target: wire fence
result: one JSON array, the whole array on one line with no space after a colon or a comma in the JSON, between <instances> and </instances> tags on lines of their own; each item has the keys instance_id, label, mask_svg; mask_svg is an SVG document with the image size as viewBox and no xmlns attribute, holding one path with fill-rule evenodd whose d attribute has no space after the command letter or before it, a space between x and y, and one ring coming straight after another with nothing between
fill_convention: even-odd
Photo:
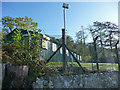
<instances>
[{"instance_id":1,"label":"wire fence","mask_svg":"<svg viewBox=\"0 0 120 90\"><path fill-rule=\"evenodd\" d=\"M97 52L99 60L98 61L100 71L118 71L118 63L115 57L116 56L112 54L114 53L106 50L104 53L105 53L105 57L103 56L103 52L100 51L102 51L98 46L97 50L98 48ZM84 55L83 57L83 53L79 54L75 52L72 52L75 57L80 63L82 67L85 67L83 68L89 71L96 71L97 69L96 60L95 62L94 56L94 52L93 54L94 50L92 45L90 48L88 44L87 43L85 48L89 50L87 50L88 52L88 53L86 56L84 51ZM43 58L47 60L54 52L58 49L62 41L62 36L59 32L59 35L56 31L56 34L55 32L51 32L50 34L49 32L49 37L52 39L49 41L47 41L47 46L46 44L47 49L43 51ZM54 55L53 57L47 65L47 66L52 67L61 68L62 70L63 63L62 48L56 53L55 57ZM79 66L75 60L70 53L66 50L66 54L67 66L70 67L79 67ZM68 36L73 37L76 37L71 35L67 34L66 34L66 38ZM76 38L74 38L74 47L75 45L75 41L77 41ZM60 42L60 43L57 43L57 39ZM84 47L81 48L84 49ZM81 49L80 45L79 46ZM54 41L53 39L54 37ZM69 46L71 46L70 44ZM103 62L102 60L103 58ZM105 59L105 63L104 61Z\"/></svg>"}]
</instances>

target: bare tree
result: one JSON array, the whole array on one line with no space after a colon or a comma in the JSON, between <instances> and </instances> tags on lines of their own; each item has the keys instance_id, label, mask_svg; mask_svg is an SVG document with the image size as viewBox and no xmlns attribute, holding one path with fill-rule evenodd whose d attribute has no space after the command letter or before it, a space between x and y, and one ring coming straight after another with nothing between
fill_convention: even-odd
<instances>
[{"instance_id":1,"label":"bare tree","mask_svg":"<svg viewBox=\"0 0 120 90\"><path fill-rule=\"evenodd\" d=\"M99 30L97 30L93 27L89 27L90 32L93 40L94 49L95 53L94 52L96 64L97 66L97 70L99 71L98 58L97 50L97 46L96 42L99 36L98 31Z\"/></svg>"}]
</instances>

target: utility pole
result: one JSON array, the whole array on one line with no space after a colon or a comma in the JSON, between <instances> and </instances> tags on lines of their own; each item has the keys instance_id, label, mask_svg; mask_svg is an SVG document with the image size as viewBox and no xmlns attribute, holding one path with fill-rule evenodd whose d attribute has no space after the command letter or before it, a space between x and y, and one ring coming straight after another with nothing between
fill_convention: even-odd
<instances>
[{"instance_id":1,"label":"utility pole","mask_svg":"<svg viewBox=\"0 0 120 90\"><path fill-rule=\"evenodd\" d=\"M86 71L84 70L79 62L68 48L65 44L65 29L66 31L65 26L65 8L69 9L67 8L69 8L69 4L67 4L63 3L63 6L64 10L63 8L64 18L64 29L62 29L62 44L51 56L47 59L46 63L48 63L51 59L60 49L62 47L63 61L63 72L65 72L67 68L67 64L66 55L66 48L75 60L79 66L80 66L84 73Z\"/></svg>"},{"instance_id":2,"label":"utility pole","mask_svg":"<svg viewBox=\"0 0 120 90\"><path fill-rule=\"evenodd\" d=\"M63 71L66 71L67 65L66 57L65 44L65 29L62 29L62 46L63 58Z\"/></svg>"},{"instance_id":3,"label":"utility pole","mask_svg":"<svg viewBox=\"0 0 120 90\"><path fill-rule=\"evenodd\" d=\"M69 8L69 4L66 4L64 2L62 7L64 8L63 10L64 16L64 29L62 29L62 45L63 49L62 47L63 57L63 71L66 71L67 65L66 55L65 42L66 44L65 33L66 28L65 25L65 9L66 7L68 9Z\"/></svg>"}]
</instances>

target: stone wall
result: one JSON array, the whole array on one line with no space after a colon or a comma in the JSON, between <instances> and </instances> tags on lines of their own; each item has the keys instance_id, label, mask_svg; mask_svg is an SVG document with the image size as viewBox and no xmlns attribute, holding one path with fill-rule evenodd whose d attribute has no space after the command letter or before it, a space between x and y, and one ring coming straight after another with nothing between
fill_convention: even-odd
<instances>
[{"instance_id":1,"label":"stone wall","mask_svg":"<svg viewBox=\"0 0 120 90\"><path fill-rule=\"evenodd\" d=\"M1 64L0 62L0 90L2 89L2 82L5 76L5 65L7 64Z\"/></svg>"},{"instance_id":2,"label":"stone wall","mask_svg":"<svg viewBox=\"0 0 120 90\"><path fill-rule=\"evenodd\" d=\"M2 64L0 62L0 90L2 89Z\"/></svg>"},{"instance_id":3,"label":"stone wall","mask_svg":"<svg viewBox=\"0 0 120 90\"><path fill-rule=\"evenodd\" d=\"M27 85L28 83L28 79L27 81L28 77L28 70L29 70L28 66L24 65L20 66L13 65L11 64L7 64L6 67L7 65L6 70L5 72L5 64L2 65L2 69L3 79L7 80L5 78L9 79L9 81L5 83L8 83L2 86L5 86L2 88L25 88L29 85ZM5 75L6 72L6 77Z\"/></svg>"},{"instance_id":4,"label":"stone wall","mask_svg":"<svg viewBox=\"0 0 120 90\"><path fill-rule=\"evenodd\" d=\"M6 64L2 64L2 81L4 79L5 75L5 68Z\"/></svg>"},{"instance_id":5,"label":"stone wall","mask_svg":"<svg viewBox=\"0 0 120 90\"><path fill-rule=\"evenodd\" d=\"M37 78L36 82L33 82L33 88L118 88L118 72L105 72L103 73L91 73L87 74L71 75L55 75L47 77L45 77Z\"/></svg>"}]
</instances>

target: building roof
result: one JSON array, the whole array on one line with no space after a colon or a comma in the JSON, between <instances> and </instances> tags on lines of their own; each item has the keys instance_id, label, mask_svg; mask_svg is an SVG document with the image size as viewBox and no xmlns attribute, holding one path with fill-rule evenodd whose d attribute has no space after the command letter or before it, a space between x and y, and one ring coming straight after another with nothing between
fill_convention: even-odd
<instances>
[{"instance_id":1,"label":"building roof","mask_svg":"<svg viewBox=\"0 0 120 90\"><path fill-rule=\"evenodd\" d=\"M59 39L55 39L55 37L52 37L47 34L43 35L43 37L44 37L48 40L50 40L55 43L57 44L61 44L61 41Z\"/></svg>"},{"instance_id":2,"label":"building roof","mask_svg":"<svg viewBox=\"0 0 120 90\"><path fill-rule=\"evenodd\" d=\"M27 33L28 35L27 30L15 28L15 29L8 34L7 34L3 40L6 42L4 43L10 43L14 42L14 38L13 38L18 32L19 30L21 34L21 35L23 38L21 39L25 38L24 39L29 36L27 35ZM33 32L34 31L31 31L29 30L30 35L32 36ZM38 32L36 32L34 33L38 34ZM42 34L41 35L43 38Z\"/></svg>"}]
</instances>

